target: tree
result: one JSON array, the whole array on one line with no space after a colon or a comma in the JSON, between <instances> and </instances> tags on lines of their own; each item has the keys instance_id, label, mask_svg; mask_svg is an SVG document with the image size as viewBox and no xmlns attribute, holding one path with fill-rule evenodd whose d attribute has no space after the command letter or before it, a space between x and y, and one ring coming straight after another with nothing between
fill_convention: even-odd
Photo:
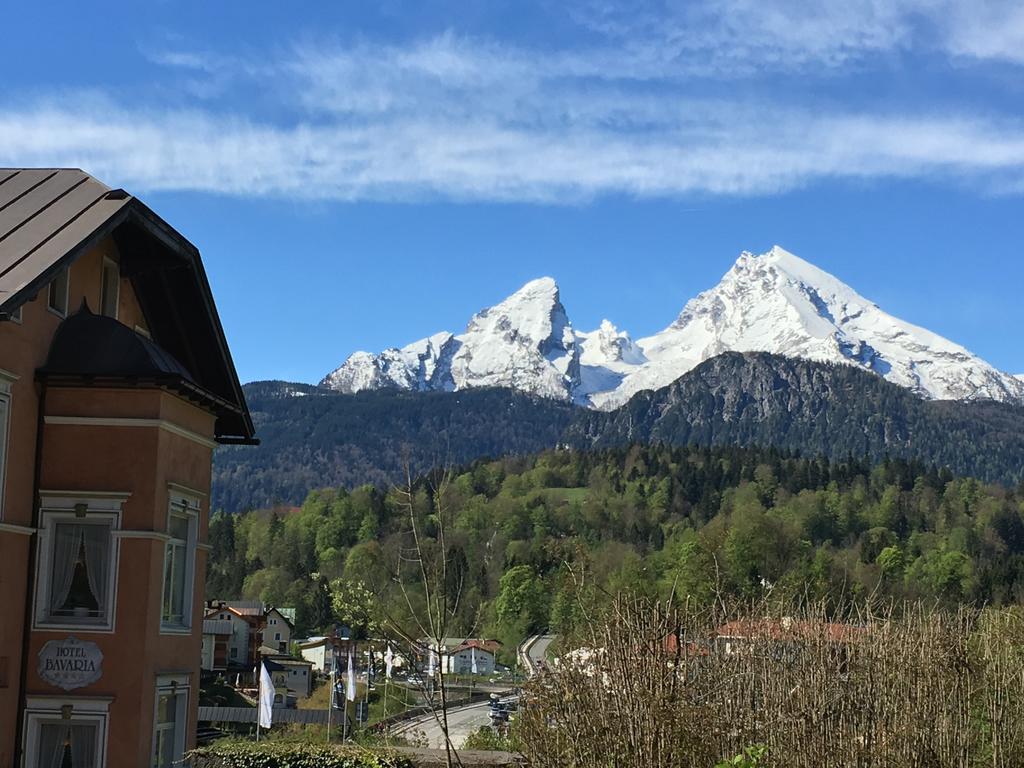
<instances>
[{"instance_id":1,"label":"tree","mask_svg":"<svg viewBox=\"0 0 1024 768\"><path fill-rule=\"evenodd\" d=\"M363 582L344 579L337 579L330 584L332 613L336 622L351 629L353 639L362 640L382 637L384 630L385 620L381 613L379 602L371 590L367 588Z\"/></svg>"},{"instance_id":2,"label":"tree","mask_svg":"<svg viewBox=\"0 0 1024 768\"><path fill-rule=\"evenodd\" d=\"M540 628L546 621L546 595L543 583L529 566L522 565L511 568L501 577L499 593L495 603L496 614L499 621L508 626L516 626L522 624L526 630Z\"/></svg>"}]
</instances>

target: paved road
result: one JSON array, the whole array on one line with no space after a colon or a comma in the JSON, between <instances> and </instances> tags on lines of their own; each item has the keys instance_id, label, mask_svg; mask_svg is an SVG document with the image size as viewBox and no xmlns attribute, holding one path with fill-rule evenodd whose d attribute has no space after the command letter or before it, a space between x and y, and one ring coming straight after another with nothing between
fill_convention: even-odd
<instances>
[{"instance_id":1,"label":"paved road","mask_svg":"<svg viewBox=\"0 0 1024 768\"><path fill-rule=\"evenodd\" d=\"M491 723L489 715L490 709L488 701L476 704L450 709L448 713L449 733L453 744L457 749L461 748L466 738L481 727ZM444 738L442 730L434 715L430 714L403 723L392 731L395 735L410 736L417 736L421 734L429 748L439 749L444 747ZM555 639L556 635L538 635L527 639L517 650L526 668L527 674L531 676L537 673L539 664L546 663L548 648Z\"/></svg>"},{"instance_id":2,"label":"paved road","mask_svg":"<svg viewBox=\"0 0 1024 768\"><path fill-rule=\"evenodd\" d=\"M556 639L556 635L536 635L527 639L520 647L518 653L526 674L531 677L537 674L539 670L547 661L547 651L552 642Z\"/></svg>"},{"instance_id":3,"label":"paved road","mask_svg":"<svg viewBox=\"0 0 1024 768\"><path fill-rule=\"evenodd\" d=\"M489 703L485 702L448 710L448 724L452 743L457 748L461 748L466 738L483 726L490 724L489 711ZM417 737L422 734L428 747L438 749L444 747L444 738L442 729L433 715L426 715L403 724L394 730L395 735Z\"/></svg>"},{"instance_id":4,"label":"paved road","mask_svg":"<svg viewBox=\"0 0 1024 768\"><path fill-rule=\"evenodd\" d=\"M556 635L540 635L529 649L529 655L532 662L535 666L539 663L547 663L547 651L549 647L556 638Z\"/></svg>"}]
</instances>

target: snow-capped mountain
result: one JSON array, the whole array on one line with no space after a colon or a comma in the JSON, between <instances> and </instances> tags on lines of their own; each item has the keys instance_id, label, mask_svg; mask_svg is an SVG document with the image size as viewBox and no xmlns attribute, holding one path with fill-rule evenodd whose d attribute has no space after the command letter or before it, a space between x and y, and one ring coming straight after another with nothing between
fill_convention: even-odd
<instances>
[{"instance_id":1,"label":"snow-capped mountain","mask_svg":"<svg viewBox=\"0 0 1024 768\"><path fill-rule=\"evenodd\" d=\"M558 287L550 277L532 281L504 301L475 315L463 334L440 333L407 346L376 354L357 352L321 383L344 393L370 389L456 390L476 386L503 386L601 409L616 408L638 391L663 387L705 360L726 351L762 351L821 361L861 366L928 399L987 399L1024 403L1024 379L1001 372L958 344L890 315L833 276L777 246L760 256L744 252L718 285L689 301L675 320L660 333L635 341L606 319L595 332L574 331L560 300Z\"/></svg>"},{"instance_id":2,"label":"snow-capped mountain","mask_svg":"<svg viewBox=\"0 0 1024 768\"><path fill-rule=\"evenodd\" d=\"M364 352L355 353L339 368L324 378L321 385L344 392L356 392L367 389L456 390L470 387L503 386L553 399L570 399L579 387L579 346L559 296L559 290L553 279L545 277L530 282L496 306L481 311L471 319L464 333L459 335L443 332L398 349L390 349L377 355Z\"/></svg>"}]
</instances>

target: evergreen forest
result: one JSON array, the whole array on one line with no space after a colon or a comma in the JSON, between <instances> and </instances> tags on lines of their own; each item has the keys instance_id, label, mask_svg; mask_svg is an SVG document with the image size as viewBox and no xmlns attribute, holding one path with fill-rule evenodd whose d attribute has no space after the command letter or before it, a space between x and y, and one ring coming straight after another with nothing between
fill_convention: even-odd
<instances>
[{"instance_id":1,"label":"evergreen forest","mask_svg":"<svg viewBox=\"0 0 1024 768\"><path fill-rule=\"evenodd\" d=\"M618 593L684 598L698 604L726 598L826 601L837 609L869 598L1002 605L1024 601L1024 488L988 484L909 459L807 458L787 450L731 447L634 446L600 451L552 450L526 457L477 462L462 469L424 474L407 488L333 487L310 491L299 508L283 506L239 514L216 513L211 520L208 598L259 598L275 605L297 608L298 633L313 633L339 623L373 636L387 619L405 611L407 593L422 587L400 564L408 558L410 504L425 510L423 534L435 547L443 543L447 577L461 596L450 633L495 636L509 649L537 628L571 635L587 611ZM449 523L439 538L429 500L438 488Z\"/></svg>"}]
</instances>

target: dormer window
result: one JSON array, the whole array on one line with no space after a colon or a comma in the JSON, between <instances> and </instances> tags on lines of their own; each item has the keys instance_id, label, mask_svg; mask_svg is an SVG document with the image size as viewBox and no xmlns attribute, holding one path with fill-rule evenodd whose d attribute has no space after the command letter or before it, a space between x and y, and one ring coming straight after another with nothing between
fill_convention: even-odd
<instances>
[{"instance_id":1,"label":"dormer window","mask_svg":"<svg viewBox=\"0 0 1024 768\"><path fill-rule=\"evenodd\" d=\"M48 308L63 317L67 315L69 299L69 272L68 268L64 268L58 273L50 283L48 289Z\"/></svg>"},{"instance_id":2,"label":"dormer window","mask_svg":"<svg viewBox=\"0 0 1024 768\"><path fill-rule=\"evenodd\" d=\"M103 258L100 310L100 314L117 320L118 312L120 277L119 267L116 262L108 258Z\"/></svg>"}]
</instances>

